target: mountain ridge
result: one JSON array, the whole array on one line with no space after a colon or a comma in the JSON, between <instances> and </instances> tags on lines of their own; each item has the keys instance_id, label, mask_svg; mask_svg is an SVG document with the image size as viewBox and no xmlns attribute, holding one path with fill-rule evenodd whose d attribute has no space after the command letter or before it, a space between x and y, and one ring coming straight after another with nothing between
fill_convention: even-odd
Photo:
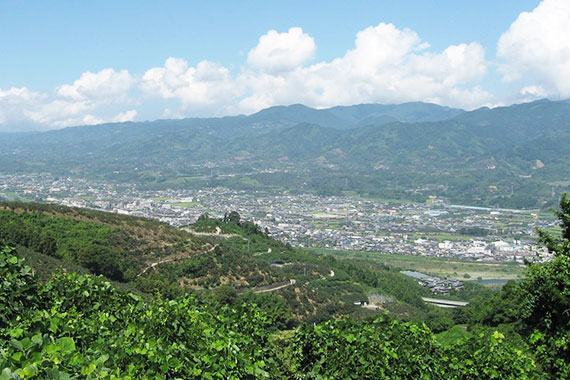
<instances>
[{"instance_id":1,"label":"mountain ridge","mask_svg":"<svg viewBox=\"0 0 570 380\"><path fill-rule=\"evenodd\" d=\"M0 174L49 172L55 175L71 175L117 181L126 181L155 186L170 186L174 178L201 177L200 186L243 186L252 182L248 178L222 180L215 175L248 175L262 186L275 186L286 189L336 193L350 191L377 196L398 196L396 183L406 186L420 198L430 195L443 196L454 201L511 207L533 207L547 205L555 199L548 183L565 181L570 174L564 158L570 154L570 106L568 102L540 101L490 109L484 108L468 112L422 103L410 103L402 105L361 105L317 110L301 105L271 107L252 115L210 119L192 119L77 127L35 134L0 136ZM430 118L445 115L442 120L409 122L410 118ZM279 179L266 173L267 169L281 173ZM489 188L509 188L503 192L490 192ZM414 189L427 187L431 189L429 194ZM517 201L512 199L511 188L517 191ZM392 110L394 116L387 117L385 110ZM567 190L567 186L557 186L557 191ZM296 184L308 183L303 189Z\"/></svg>"}]
</instances>

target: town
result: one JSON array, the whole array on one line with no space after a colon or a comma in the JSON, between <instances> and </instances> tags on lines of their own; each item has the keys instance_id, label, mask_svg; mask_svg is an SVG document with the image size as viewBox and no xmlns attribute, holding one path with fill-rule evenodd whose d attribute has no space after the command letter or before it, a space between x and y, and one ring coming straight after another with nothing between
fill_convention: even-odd
<instances>
[{"instance_id":1,"label":"town","mask_svg":"<svg viewBox=\"0 0 570 380\"><path fill-rule=\"evenodd\" d=\"M35 175L0 175L0 199L13 200L29 200L81 207L155 219L180 227L193 223L202 214L218 217L235 210L244 218L250 220L267 229L273 237L297 247L366 251L395 254L458 258L484 262L519 262L548 259L548 252L536 244L536 228L557 229L557 222L549 213L536 210L512 210L450 205L442 199L431 197L428 202L420 204L377 199L367 199L354 196L319 196L312 194L296 194L255 191L242 191L225 188L213 188L182 190L142 190L133 185L97 182L76 178L57 178L47 174Z\"/></svg>"}]
</instances>

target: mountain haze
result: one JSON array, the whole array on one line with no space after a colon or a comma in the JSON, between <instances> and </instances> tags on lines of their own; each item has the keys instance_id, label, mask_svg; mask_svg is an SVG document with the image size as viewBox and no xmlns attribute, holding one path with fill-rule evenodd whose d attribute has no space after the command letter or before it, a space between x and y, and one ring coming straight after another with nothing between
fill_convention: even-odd
<instances>
[{"instance_id":1,"label":"mountain haze","mask_svg":"<svg viewBox=\"0 0 570 380\"><path fill-rule=\"evenodd\" d=\"M423 103L388 105L369 104L317 110L301 105L273 107L248 116L203 119L159 120L151 122L110 124L68 128L49 132L0 135L0 161L3 173L49 172L55 175L74 175L120 181L132 181L150 186L170 186L173 180L196 183L197 178L201 186L251 186L252 179L260 187L332 193L350 191L376 196L402 196L402 187L407 189L406 197L420 198L430 195L444 196L460 202L517 207L537 207L551 201L552 182L561 192L570 173L564 159L570 152L570 103L545 100L491 109L483 108L469 112Z\"/></svg>"}]
</instances>

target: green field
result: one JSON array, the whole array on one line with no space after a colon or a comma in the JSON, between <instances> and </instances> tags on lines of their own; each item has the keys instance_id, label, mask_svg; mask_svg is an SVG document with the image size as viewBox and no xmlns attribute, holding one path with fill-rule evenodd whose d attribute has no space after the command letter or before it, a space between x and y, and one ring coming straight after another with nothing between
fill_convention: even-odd
<instances>
[{"instance_id":1,"label":"green field","mask_svg":"<svg viewBox=\"0 0 570 380\"><path fill-rule=\"evenodd\" d=\"M160 202L169 200L171 198L169 197L152 197L151 199L154 201Z\"/></svg>"},{"instance_id":2,"label":"green field","mask_svg":"<svg viewBox=\"0 0 570 380\"><path fill-rule=\"evenodd\" d=\"M453 241L469 240L473 238L473 236L464 235L458 234L443 234L439 233L429 234L423 234L419 233L421 234L410 234L408 237L413 240L420 238L423 239L434 239L444 241L444 240Z\"/></svg>"},{"instance_id":3,"label":"green field","mask_svg":"<svg viewBox=\"0 0 570 380\"><path fill-rule=\"evenodd\" d=\"M173 207L174 206L185 208L192 208L194 207L199 203L195 202L175 202L177 203L172 203Z\"/></svg>"},{"instance_id":4,"label":"green field","mask_svg":"<svg viewBox=\"0 0 570 380\"><path fill-rule=\"evenodd\" d=\"M516 263L482 263L465 260L419 256L388 254L384 254L376 252L349 251L322 249L311 249L319 254L330 255L340 259L377 263L381 263L404 270L413 270L441 277L449 277L464 280L468 278L472 280L481 279L502 279L506 280L519 278L524 269L524 266Z\"/></svg>"},{"instance_id":5,"label":"green field","mask_svg":"<svg viewBox=\"0 0 570 380\"><path fill-rule=\"evenodd\" d=\"M24 202L30 202L33 201L29 199L16 193L8 191L2 191L0 194L4 194L9 200ZM2 198L0 195L0 199Z\"/></svg>"}]
</instances>

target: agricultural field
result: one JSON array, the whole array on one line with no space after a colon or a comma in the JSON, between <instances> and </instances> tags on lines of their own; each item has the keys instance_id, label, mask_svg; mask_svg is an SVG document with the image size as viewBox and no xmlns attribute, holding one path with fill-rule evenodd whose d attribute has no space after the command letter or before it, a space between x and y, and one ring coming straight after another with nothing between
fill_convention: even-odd
<instances>
[{"instance_id":1,"label":"agricultural field","mask_svg":"<svg viewBox=\"0 0 570 380\"><path fill-rule=\"evenodd\" d=\"M525 269L524 265L513 263L484 263L465 260L432 257L390 254L384 254L376 252L350 251L319 249L314 249L315 252L325 255L329 255L339 259L375 263L382 263L392 267L399 268L403 270L412 270L440 277L447 277L456 278L462 280L509 280L519 278Z\"/></svg>"},{"instance_id":2,"label":"agricultural field","mask_svg":"<svg viewBox=\"0 0 570 380\"><path fill-rule=\"evenodd\" d=\"M175 202L177 203L172 203L173 206L184 208L192 208L199 204L196 202Z\"/></svg>"}]
</instances>

